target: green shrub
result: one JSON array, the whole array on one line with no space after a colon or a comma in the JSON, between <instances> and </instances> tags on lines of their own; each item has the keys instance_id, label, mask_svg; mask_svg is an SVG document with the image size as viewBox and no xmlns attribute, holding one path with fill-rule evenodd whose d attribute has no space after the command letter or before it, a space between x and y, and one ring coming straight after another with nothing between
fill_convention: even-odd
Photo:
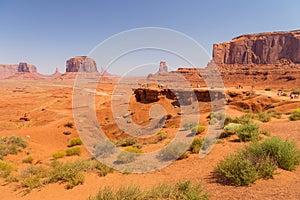
<instances>
[{"instance_id":1,"label":"green shrub","mask_svg":"<svg viewBox=\"0 0 300 200\"><path fill-rule=\"evenodd\" d=\"M106 158L110 156L111 155L116 152L116 148L114 144L112 144L109 140L105 140L100 142L99 142L94 145L94 154L96 158Z\"/></svg>"},{"instance_id":2,"label":"green shrub","mask_svg":"<svg viewBox=\"0 0 300 200\"><path fill-rule=\"evenodd\" d=\"M252 184L256 180L260 178L271 178L276 168L271 159L266 159L259 157L253 155L242 151L230 156L226 158L218 164L216 168L216 172L221 175L233 182L236 185L241 186L248 185Z\"/></svg>"},{"instance_id":3,"label":"green shrub","mask_svg":"<svg viewBox=\"0 0 300 200\"><path fill-rule=\"evenodd\" d=\"M286 170L294 170L296 166L300 163L300 152L298 148L297 150L296 144L295 142L286 140L287 141L284 141L280 138L276 137L272 137L263 141L261 145L264 152L268 155L275 159L279 167Z\"/></svg>"},{"instance_id":4,"label":"green shrub","mask_svg":"<svg viewBox=\"0 0 300 200\"><path fill-rule=\"evenodd\" d=\"M183 125L184 130L189 130L196 126L198 123L194 121L187 121L189 122L184 122Z\"/></svg>"},{"instance_id":5,"label":"green shrub","mask_svg":"<svg viewBox=\"0 0 300 200\"><path fill-rule=\"evenodd\" d=\"M192 128L192 134L198 135L199 134L200 134L205 131L205 127L200 125L198 125Z\"/></svg>"},{"instance_id":6,"label":"green shrub","mask_svg":"<svg viewBox=\"0 0 300 200\"><path fill-rule=\"evenodd\" d=\"M69 131L64 131L63 134L66 135L70 135L72 133Z\"/></svg>"},{"instance_id":7,"label":"green shrub","mask_svg":"<svg viewBox=\"0 0 300 200\"><path fill-rule=\"evenodd\" d=\"M236 117L235 120L234 118L232 122L234 123L241 124L245 124L253 121L254 118L255 120L256 115L252 113L246 113L239 117Z\"/></svg>"},{"instance_id":8,"label":"green shrub","mask_svg":"<svg viewBox=\"0 0 300 200\"><path fill-rule=\"evenodd\" d=\"M271 121L271 115L266 112L261 112L256 115L256 119L264 123Z\"/></svg>"},{"instance_id":9,"label":"green shrub","mask_svg":"<svg viewBox=\"0 0 300 200\"><path fill-rule=\"evenodd\" d=\"M55 153L51 156L55 159L63 158L66 154L67 153L63 152L60 151Z\"/></svg>"},{"instance_id":10,"label":"green shrub","mask_svg":"<svg viewBox=\"0 0 300 200\"><path fill-rule=\"evenodd\" d=\"M250 141L254 141L259 139L259 125L253 122L249 122L245 124L242 124L236 133L240 140L241 141L245 142Z\"/></svg>"},{"instance_id":11,"label":"green shrub","mask_svg":"<svg viewBox=\"0 0 300 200\"><path fill-rule=\"evenodd\" d=\"M207 150L211 145L215 144L217 139L215 138L207 138L207 136L204 140L202 147L202 150Z\"/></svg>"},{"instance_id":12,"label":"green shrub","mask_svg":"<svg viewBox=\"0 0 300 200\"><path fill-rule=\"evenodd\" d=\"M136 144L134 143L138 143L137 142L136 138L132 137L126 137L128 138L124 138L117 141L116 144L118 146L130 146Z\"/></svg>"},{"instance_id":13,"label":"green shrub","mask_svg":"<svg viewBox=\"0 0 300 200\"><path fill-rule=\"evenodd\" d=\"M297 108L297 109L293 111L289 117L290 120L293 121L300 120L300 108Z\"/></svg>"},{"instance_id":14,"label":"green shrub","mask_svg":"<svg viewBox=\"0 0 300 200\"><path fill-rule=\"evenodd\" d=\"M28 156L28 157L23 159L22 161L23 163L27 163L32 164L33 160L33 157L32 156Z\"/></svg>"},{"instance_id":15,"label":"green shrub","mask_svg":"<svg viewBox=\"0 0 300 200\"><path fill-rule=\"evenodd\" d=\"M191 145L190 150L192 153L199 153L200 150L203 143L203 139L199 138L194 138L194 139Z\"/></svg>"},{"instance_id":16,"label":"green shrub","mask_svg":"<svg viewBox=\"0 0 300 200\"><path fill-rule=\"evenodd\" d=\"M73 122L68 122L64 124L64 127L73 128L74 124Z\"/></svg>"},{"instance_id":17,"label":"green shrub","mask_svg":"<svg viewBox=\"0 0 300 200\"><path fill-rule=\"evenodd\" d=\"M267 136L270 136L270 132L266 130L260 130L260 134Z\"/></svg>"},{"instance_id":18,"label":"green shrub","mask_svg":"<svg viewBox=\"0 0 300 200\"><path fill-rule=\"evenodd\" d=\"M240 124L234 123L230 123L224 127L224 135L223 133L222 137L228 137L237 133L239 129L242 125Z\"/></svg>"},{"instance_id":19,"label":"green shrub","mask_svg":"<svg viewBox=\"0 0 300 200\"><path fill-rule=\"evenodd\" d=\"M113 169L100 162L97 160L90 160L89 163L89 169L93 171L96 171L99 176L105 176L109 173L112 173L113 171Z\"/></svg>"},{"instance_id":20,"label":"green shrub","mask_svg":"<svg viewBox=\"0 0 300 200\"><path fill-rule=\"evenodd\" d=\"M71 147L67 148L65 154L66 152L66 156L78 155L79 157L81 154L81 148L79 147L73 146L75 147Z\"/></svg>"},{"instance_id":21,"label":"green shrub","mask_svg":"<svg viewBox=\"0 0 300 200\"><path fill-rule=\"evenodd\" d=\"M16 136L5 136L0 138L0 159L3 159L3 157L8 155L11 154L16 154L21 151L25 148L27 147L27 140L26 142L23 138Z\"/></svg>"},{"instance_id":22,"label":"green shrub","mask_svg":"<svg viewBox=\"0 0 300 200\"><path fill-rule=\"evenodd\" d=\"M270 115L272 115L270 116L277 119L281 119L282 115L282 113L278 111L274 110L270 110L266 112Z\"/></svg>"},{"instance_id":23,"label":"green shrub","mask_svg":"<svg viewBox=\"0 0 300 200\"><path fill-rule=\"evenodd\" d=\"M160 150L159 156L161 160L170 160L181 159L187 156L187 154L185 154L187 146L186 145L186 144L179 142L175 143L171 143L167 145L167 146Z\"/></svg>"},{"instance_id":24,"label":"green shrub","mask_svg":"<svg viewBox=\"0 0 300 200\"><path fill-rule=\"evenodd\" d=\"M72 138L69 143L68 147L73 147L74 146L81 145L82 144L82 140L79 138Z\"/></svg>"},{"instance_id":25,"label":"green shrub","mask_svg":"<svg viewBox=\"0 0 300 200\"><path fill-rule=\"evenodd\" d=\"M1 161L0 159L0 177L2 178L6 178L10 175L12 171L16 170L16 168L12 163L5 161Z\"/></svg>"}]
</instances>

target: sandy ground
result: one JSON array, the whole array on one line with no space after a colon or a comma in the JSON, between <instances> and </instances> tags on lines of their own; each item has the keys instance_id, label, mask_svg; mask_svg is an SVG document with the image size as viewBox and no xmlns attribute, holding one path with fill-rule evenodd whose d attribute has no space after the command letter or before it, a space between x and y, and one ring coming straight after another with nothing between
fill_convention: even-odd
<instances>
[{"instance_id":1,"label":"sandy ground","mask_svg":"<svg viewBox=\"0 0 300 200\"><path fill-rule=\"evenodd\" d=\"M0 179L0 199L20 199L24 200L41 199L47 200L54 199L86 199L91 195L96 194L99 188L110 186L116 188L126 185L137 185L146 188L162 183L175 183L179 180L184 180L188 179L194 182L200 182L212 196L210 199L300 199L300 167L291 172L278 170L273 179L267 180L259 180L249 187L237 187L218 183L213 174L214 168L220 160L246 145L235 141L234 136L216 144L211 153L205 157L200 159L198 155L192 154L187 159L179 160L165 168L154 172L142 174L124 174L116 171L104 177L100 177L94 173L86 174L84 184L67 191L62 184L49 184L24 196L19 190L15 191L16 184L6 184ZM70 129L63 126L66 122L73 121L72 108L72 81L10 81L0 81L0 136L11 135L23 136L29 140L29 145L26 149L34 159L34 163L46 163L51 161L51 155L55 152L65 150L70 138L78 137L75 128ZM270 122L261 125L262 128L270 131L271 135L295 140L300 147L300 121L290 122L285 114L281 119L274 119ZM104 116L110 116L109 97L103 94L111 94L113 87L112 83L104 83L99 85L99 92L101 92L97 97L96 105L97 109L102 110L102 115L97 115L100 123L105 123ZM27 155L24 152L4 158L16 164L21 169L29 165L21 161ZM296 99L293 103L283 105L277 109L287 113L300 106ZM276 91L267 92L258 90L259 94L276 98L280 101L289 102L288 97L276 97ZM227 114L231 116L237 116L243 113L230 105L227 109ZM26 114L31 119L27 122L18 120ZM201 116L203 124L207 123L205 119L208 113L203 112ZM89 153L84 149L82 158L90 158ZM68 136L61 133L67 129L73 133ZM136 116L136 121L140 120ZM140 118L145 115L141 114Z\"/></svg>"}]
</instances>

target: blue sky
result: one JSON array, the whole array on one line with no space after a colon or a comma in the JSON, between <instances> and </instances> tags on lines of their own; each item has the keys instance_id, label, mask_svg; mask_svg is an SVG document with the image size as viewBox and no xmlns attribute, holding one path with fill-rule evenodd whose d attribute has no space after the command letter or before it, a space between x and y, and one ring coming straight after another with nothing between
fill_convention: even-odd
<instances>
[{"instance_id":1,"label":"blue sky","mask_svg":"<svg viewBox=\"0 0 300 200\"><path fill-rule=\"evenodd\" d=\"M212 0L208 1L200 0L181 1L171 0L148 0L91 1L61 0L42 1L38 0L0 0L0 63L6 64L24 61L36 65L39 72L46 74L53 73L56 67L65 72L65 63L68 58L78 55L86 55L98 44L114 34L130 29L144 27L159 27L173 29L191 37L199 43L211 54L212 44L227 41L236 36L247 33L300 29L300 3L296 0L270 0L236 1L232 0L220 1ZM112 71L117 74L118 69Z\"/></svg>"}]
</instances>

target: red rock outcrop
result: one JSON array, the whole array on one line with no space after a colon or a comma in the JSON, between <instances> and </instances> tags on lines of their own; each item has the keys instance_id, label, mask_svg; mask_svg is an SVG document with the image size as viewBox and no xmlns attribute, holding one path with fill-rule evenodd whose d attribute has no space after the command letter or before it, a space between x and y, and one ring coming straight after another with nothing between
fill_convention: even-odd
<instances>
[{"instance_id":1,"label":"red rock outcrop","mask_svg":"<svg viewBox=\"0 0 300 200\"><path fill-rule=\"evenodd\" d=\"M14 75L19 72L28 72L35 73L37 72L37 68L33 65L31 65L26 63L20 64L22 63L19 64L0 64L0 79L3 79Z\"/></svg>"},{"instance_id":2,"label":"red rock outcrop","mask_svg":"<svg viewBox=\"0 0 300 200\"><path fill-rule=\"evenodd\" d=\"M27 64L28 63L21 62L20 64L19 62L18 68L18 72L30 72L29 68Z\"/></svg>"},{"instance_id":3,"label":"red rock outcrop","mask_svg":"<svg viewBox=\"0 0 300 200\"><path fill-rule=\"evenodd\" d=\"M213 49L213 59L214 63L219 64L262 64L295 63L300 63L300 30L295 31L285 32L275 32L254 34L250 34L242 35L232 39L230 42L226 42L219 44L214 44Z\"/></svg>"},{"instance_id":4,"label":"red rock outcrop","mask_svg":"<svg viewBox=\"0 0 300 200\"><path fill-rule=\"evenodd\" d=\"M168 72L168 67L166 62L165 61L161 61L160 63L159 70L157 73L158 74L163 74Z\"/></svg>"},{"instance_id":5,"label":"red rock outcrop","mask_svg":"<svg viewBox=\"0 0 300 200\"><path fill-rule=\"evenodd\" d=\"M66 61L66 72L78 72L79 70L83 72L98 72L96 63L93 59L86 56L77 56L75 57L70 59Z\"/></svg>"}]
</instances>

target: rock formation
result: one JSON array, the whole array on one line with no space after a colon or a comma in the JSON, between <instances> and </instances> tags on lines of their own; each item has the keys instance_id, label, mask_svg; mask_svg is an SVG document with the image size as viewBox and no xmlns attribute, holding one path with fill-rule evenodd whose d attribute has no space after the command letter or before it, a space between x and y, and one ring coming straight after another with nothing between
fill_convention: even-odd
<instances>
[{"instance_id":1,"label":"rock formation","mask_svg":"<svg viewBox=\"0 0 300 200\"><path fill-rule=\"evenodd\" d=\"M98 72L96 63L93 59L86 56L77 56L75 57L70 59L66 61L66 72L76 72L80 71L85 72Z\"/></svg>"},{"instance_id":2,"label":"rock formation","mask_svg":"<svg viewBox=\"0 0 300 200\"><path fill-rule=\"evenodd\" d=\"M214 44L213 49L213 59L214 63L219 64L268 64L289 63L300 63L300 30L295 31L287 32L276 32L266 33L252 34L242 35L238 37L234 38L229 42L225 42L220 44Z\"/></svg>"},{"instance_id":3,"label":"rock formation","mask_svg":"<svg viewBox=\"0 0 300 200\"><path fill-rule=\"evenodd\" d=\"M18 68L18 72L30 72L29 68L27 64L28 63L21 62L20 64L19 62Z\"/></svg>"},{"instance_id":4,"label":"rock formation","mask_svg":"<svg viewBox=\"0 0 300 200\"><path fill-rule=\"evenodd\" d=\"M156 74L163 74L168 72L168 70L167 63L165 61L161 61L160 63L159 70Z\"/></svg>"}]
</instances>

